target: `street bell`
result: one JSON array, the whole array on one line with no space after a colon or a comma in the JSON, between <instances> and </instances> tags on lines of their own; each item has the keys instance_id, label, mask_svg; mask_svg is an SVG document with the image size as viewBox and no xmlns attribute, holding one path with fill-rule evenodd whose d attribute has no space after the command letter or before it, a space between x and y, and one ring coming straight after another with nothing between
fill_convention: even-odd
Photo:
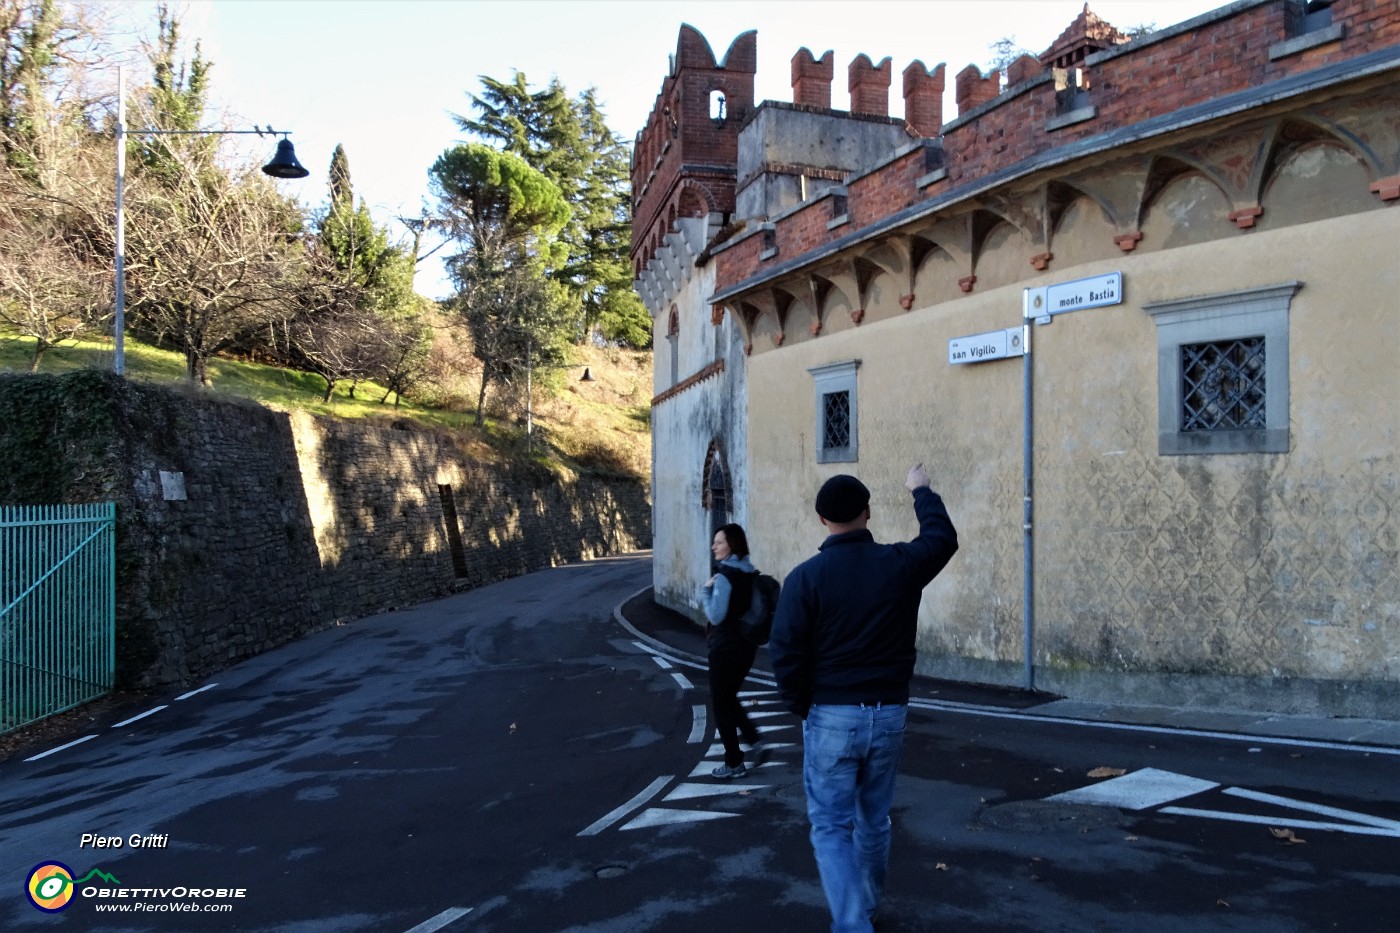
<instances>
[{"instance_id":1,"label":"street bell","mask_svg":"<svg viewBox=\"0 0 1400 933\"><path fill-rule=\"evenodd\" d=\"M310 173L297 160L292 143L285 137L278 142L276 153L271 161L262 168L263 173L276 178L294 179L307 177Z\"/></svg>"}]
</instances>

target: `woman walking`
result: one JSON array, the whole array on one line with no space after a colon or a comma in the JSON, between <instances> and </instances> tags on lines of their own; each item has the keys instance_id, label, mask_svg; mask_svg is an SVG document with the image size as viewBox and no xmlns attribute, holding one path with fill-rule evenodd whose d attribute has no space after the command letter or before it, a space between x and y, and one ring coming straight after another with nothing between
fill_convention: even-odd
<instances>
[{"instance_id":1,"label":"woman walking","mask_svg":"<svg viewBox=\"0 0 1400 933\"><path fill-rule=\"evenodd\" d=\"M701 600L709 625L707 631L709 674L712 706L724 753L724 762L711 772L715 778L727 779L743 776L746 772L744 753L740 745L740 734L751 748L759 744L759 733L740 703L738 693L754 662L757 648L742 635L738 621L750 605L757 571L749 559L748 541L741 525L730 523L717 530L710 549L717 566L716 572L702 588Z\"/></svg>"}]
</instances>

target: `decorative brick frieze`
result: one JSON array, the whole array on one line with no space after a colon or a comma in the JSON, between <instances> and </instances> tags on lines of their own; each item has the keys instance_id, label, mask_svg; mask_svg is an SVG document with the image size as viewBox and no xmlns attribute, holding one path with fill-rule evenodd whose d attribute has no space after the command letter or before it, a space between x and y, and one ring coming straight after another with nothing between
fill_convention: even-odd
<instances>
[{"instance_id":1,"label":"decorative brick frieze","mask_svg":"<svg viewBox=\"0 0 1400 933\"><path fill-rule=\"evenodd\" d=\"M725 367L724 360L720 359L708 365L699 371L658 394L651 400L651 406L655 407L712 377L724 371Z\"/></svg>"}]
</instances>

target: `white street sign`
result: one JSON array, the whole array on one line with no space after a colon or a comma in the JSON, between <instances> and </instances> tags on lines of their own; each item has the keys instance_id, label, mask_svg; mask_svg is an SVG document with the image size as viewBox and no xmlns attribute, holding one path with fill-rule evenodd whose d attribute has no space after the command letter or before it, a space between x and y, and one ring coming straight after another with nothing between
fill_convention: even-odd
<instances>
[{"instance_id":1,"label":"white street sign","mask_svg":"<svg viewBox=\"0 0 1400 933\"><path fill-rule=\"evenodd\" d=\"M1045 322L1051 315L1123 303L1122 272L1114 272L1103 275L1032 289L1026 289L1027 303L1024 316Z\"/></svg>"},{"instance_id":2,"label":"white street sign","mask_svg":"<svg viewBox=\"0 0 1400 933\"><path fill-rule=\"evenodd\" d=\"M949 365L981 362L1004 358L1022 356L1024 352L1023 329L1020 325L1012 328L956 338L949 341Z\"/></svg>"}]
</instances>

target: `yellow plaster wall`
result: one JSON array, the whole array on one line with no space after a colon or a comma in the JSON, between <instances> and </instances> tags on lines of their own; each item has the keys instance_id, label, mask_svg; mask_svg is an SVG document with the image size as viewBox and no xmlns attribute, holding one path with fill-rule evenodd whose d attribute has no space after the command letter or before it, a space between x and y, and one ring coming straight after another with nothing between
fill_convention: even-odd
<instances>
[{"instance_id":1,"label":"yellow plaster wall","mask_svg":"<svg viewBox=\"0 0 1400 933\"><path fill-rule=\"evenodd\" d=\"M1235 231L1206 243L1054 268L999 289L974 294L750 357L751 539L759 565L783 573L813 552L824 536L811 502L822 480L838 472L856 473L872 488L873 532L881 541L912 537L916 529L902 479L911 462L925 462L959 529L963 549L927 593L919 624L923 657L1018 664L1022 654L1022 362L1016 359L950 367L948 340L1019 323L1022 286L1051 284L1121 269L1125 304L1059 315L1051 325L1032 327L1035 355L1037 664L1049 669L1303 677L1343 681L1400 679L1400 516L1399 511L1400 281L1394 250L1400 239L1400 208L1388 208L1276 230ZM1278 284L1301 280L1290 314L1290 453L1165 457L1157 454L1157 336L1143 303ZM811 366L862 359L858 373L859 463L817 465Z\"/></svg>"}]
</instances>

